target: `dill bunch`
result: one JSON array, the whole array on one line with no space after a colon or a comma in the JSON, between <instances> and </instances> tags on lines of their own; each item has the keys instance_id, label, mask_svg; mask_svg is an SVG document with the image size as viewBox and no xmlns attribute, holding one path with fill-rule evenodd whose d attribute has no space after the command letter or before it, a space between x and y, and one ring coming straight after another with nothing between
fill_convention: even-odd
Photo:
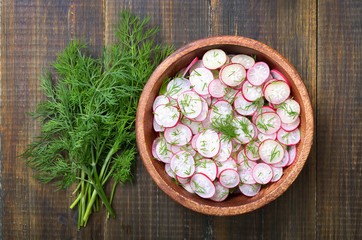
<instances>
[{"instance_id":1,"label":"dill bunch","mask_svg":"<svg viewBox=\"0 0 362 240\"><path fill-rule=\"evenodd\" d=\"M42 124L41 132L27 148L21 156L26 159L27 165L34 170L34 177L45 183L53 182L57 190L75 185L77 197L71 207L79 206L78 228L85 227L91 213L99 210L99 198L107 209L109 216L116 217L111 205L117 183L121 184L127 181L132 181L131 171L137 152L135 136L135 123L137 106L142 89L156 66L173 51L173 47L155 44L155 37L158 28L148 28L147 24L150 18L140 19L127 11L122 11L119 16L119 20L115 27L116 42L109 46L105 47L101 58L94 58L88 54L86 44L77 39L72 40L62 53L58 55L56 61L51 65L55 72L53 76L48 70L41 78L41 86L47 99L38 105L36 111L30 115L40 120ZM105 194L104 187L110 178L113 178L114 182L110 198Z\"/></svg>"}]
</instances>

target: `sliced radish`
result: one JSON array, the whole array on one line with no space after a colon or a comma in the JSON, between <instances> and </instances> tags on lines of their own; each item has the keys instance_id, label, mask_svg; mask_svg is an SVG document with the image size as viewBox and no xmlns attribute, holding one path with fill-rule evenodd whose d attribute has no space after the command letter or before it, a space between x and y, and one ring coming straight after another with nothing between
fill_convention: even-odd
<instances>
[{"instance_id":1,"label":"sliced radish","mask_svg":"<svg viewBox=\"0 0 362 240\"><path fill-rule=\"evenodd\" d=\"M209 177L211 181L214 181L216 179L217 175L217 167L214 161L210 159L202 158L204 159L197 160L195 164L196 166L195 172L198 173L202 173Z\"/></svg>"},{"instance_id":2,"label":"sliced radish","mask_svg":"<svg viewBox=\"0 0 362 240\"><path fill-rule=\"evenodd\" d=\"M226 85L230 87L236 87L241 85L244 80L246 76L246 72L244 67L240 64L236 63L231 63L233 64L228 64L221 68L219 75L219 79Z\"/></svg>"},{"instance_id":3,"label":"sliced radish","mask_svg":"<svg viewBox=\"0 0 362 240\"><path fill-rule=\"evenodd\" d=\"M173 172L171 168L169 163L166 163L165 166L165 170L168 175L172 178L175 179L176 177L175 173Z\"/></svg>"},{"instance_id":4,"label":"sliced radish","mask_svg":"<svg viewBox=\"0 0 362 240\"><path fill-rule=\"evenodd\" d=\"M156 108L160 105L165 105L169 103L170 103L170 99L166 96L164 95L160 95L156 97L153 104L153 110L154 112Z\"/></svg>"},{"instance_id":5,"label":"sliced radish","mask_svg":"<svg viewBox=\"0 0 362 240\"><path fill-rule=\"evenodd\" d=\"M273 104L280 104L282 103L289 98L290 94L290 88L286 82L277 80L279 81L270 82L265 88L264 93L266 99Z\"/></svg>"},{"instance_id":6,"label":"sliced radish","mask_svg":"<svg viewBox=\"0 0 362 240\"><path fill-rule=\"evenodd\" d=\"M225 169L220 173L219 180L222 185L227 188L233 188L237 186L240 182L240 180L239 175L237 171L233 169Z\"/></svg>"},{"instance_id":7,"label":"sliced radish","mask_svg":"<svg viewBox=\"0 0 362 240\"><path fill-rule=\"evenodd\" d=\"M160 126L157 122L155 118L153 120L153 127L156 132L162 132L166 129L164 127Z\"/></svg>"},{"instance_id":8,"label":"sliced radish","mask_svg":"<svg viewBox=\"0 0 362 240\"><path fill-rule=\"evenodd\" d=\"M256 126L261 133L268 135L274 134L275 133L280 129L281 125L281 121L278 115L278 114L271 112L266 112L268 113L263 113L259 115L256 119Z\"/></svg>"},{"instance_id":9,"label":"sliced radish","mask_svg":"<svg viewBox=\"0 0 362 240\"><path fill-rule=\"evenodd\" d=\"M238 136L234 139L240 143L244 144L248 143L252 140L255 133L254 127L253 126L249 119L246 118L246 117L240 116L238 116L234 118L232 124L238 128L234 131L237 135Z\"/></svg>"},{"instance_id":10,"label":"sliced radish","mask_svg":"<svg viewBox=\"0 0 362 240\"><path fill-rule=\"evenodd\" d=\"M276 111L280 118L283 123L292 123L297 120L300 113L300 107L299 103L292 99L288 99L288 100L277 106L276 105L277 110L278 111Z\"/></svg>"},{"instance_id":11,"label":"sliced radish","mask_svg":"<svg viewBox=\"0 0 362 240\"><path fill-rule=\"evenodd\" d=\"M221 162L225 161L230 158L232 152L233 146L232 141L227 140L226 138L221 135L220 136L221 143L220 148L220 150L218 154L214 157L214 160Z\"/></svg>"},{"instance_id":12,"label":"sliced radish","mask_svg":"<svg viewBox=\"0 0 362 240\"><path fill-rule=\"evenodd\" d=\"M196 141L198 137L201 133L200 131L199 133L197 133L193 136L191 141L191 145L194 150L196 150Z\"/></svg>"},{"instance_id":13,"label":"sliced radish","mask_svg":"<svg viewBox=\"0 0 362 240\"><path fill-rule=\"evenodd\" d=\"M294 122L290 123L283 123L282 121L281 128L284 130L288 132L294 131L295 130L299 127L300 123L300 117L298 117Z\"/></svg>"},{"instance_id":14,"label":"sliced radish","mask_svg":"<svg viewBox=\"0 0 362 240\"><path fill-rule=\"evenodd\" d=\"M229 88L228 87L227 92L224 97L220 98L227 101L231 103L235 100L235 96L238 91L239 93L239 90L231 88Z\"/></svg>"},{"instance_id":15,"label":"sliced radish","mask_svg":"<svg viewBox=\"0 0 362 240\"><path fill-rule=\"evenodd\" d=\"M265 184L269 183L272 179L273 175L273 171L271 167L268 164L264 163L259 163L254 166L252 173L252 175L255 181L260 184Z\"/></svg>"},{"instance_id":16,"label":"sliced radish","mask_svg":"<svg viewBox=\"0 0 362 240\"><path fill-rule=\"evenodd\" d=\"M198 61L198 57L196 57L188 66L183 72L182 78L183 77L188 73L188 72L193 65Z\"/></svg>"},{"instance_id":17,"label":"sliced radish","mask_svg":"<svg viewBox=\"0 0 362 240\"><path fill-rule=\"evenodd\" d=\"M273 177L271 181L272 182L277 182L282 177L283 173L283 168L281 167L275 167L271 165L271 167L273 171Z\"/></svg>"},{"instance_id":18,"label":"sliced radish","mask_svg":"<svg viewBox=\"0 0 362 240\"><path fill-rule=\"evenodd\" d=\"M217 175L218 179L220 176L220 174L223 170L228 169L232 169L236 171L238 170L238 169L237 165L235 161L231 156L227 161L221 162L216 161L215 163L216 163L218 170L218 175L217 173L218 177Z\"/></svg>"},{"instance_id":19,"label":"sliced radish","mask_svg":"<svg viewBox=\"0 0 362 240\"><path fill-rule=\"evenodd\" d=\"M176 78L172 80L171 80L167 86L167 90L166 95L170 96L173 99L177 99L180 94L185 91L191 90L191 88L190 81L185 78Z\"/></svg>"},{"instance_id":20,"label":"sliced radish","mask_svg":"<svg viewBox=\"0 0 362 240\"><path fill-rule=\"evenodd\" d=\"M277 70L276 69L272 69L270 72L274 79L285 81L290 87L290 84L285 76Z\"/></svg>"},{"instance_id":21,"label":"sliced radish","mask_svg":"<svg viewBox=\"0 0 362 240\"><path fill-rule=\"evenodd\" d=\"M155 146L155 152L157 155L160 161L161 161L165 163L169 163L173 155L171 148L171 146L164 138L160 138L160 140Z\"/></svg>"},{"instance_id":22,"label":"sliced radish","mask_svg":"<svg viewBox=\"0 0 362 240\"><path fill-rule=\"evenodd\" d=\"M180 116L180 114L177 108L172 106L163 105L159 105L155 110L154 112L154 116L155 120L159 126L164 127L173 127L178 123Z\"/></svg>"},{"instance_id":23,"label":"sliced radish","mask_svg":"<svg viewBox=\"0 0 362 240\"><path fill-rule=\"evenodd\" d=\"M187 91L182 93L181 93L177 100L179 108L180 108L182 114L188 118L192 119L195 118L201 114L203 106L203 103L201 97L196 93L192 91Z\"/></svg>"},{"instance_id":24,"label":"sliced radish","mask_svg":"<svg viewBox=\"0 0 362 240\"><path fill-rule=\"evenodd\" d=\"M264 96L265 94L265 88L270 84L279 80L275 79L271 78L273 79L266 80L264 84L262 86L262 92Z\"/></svg>"},{"instance_id":25,"label":"sliced radish","mask_svg":"<svg viewBox=\"0 0 362 240\"><path fill-rule=\"evenodd\" d=\"M193 121L185 117L183 118L182 118L181 122L187 126L191 129L193 134L195 134L202 131L203 130L204 130L201 122Z\"/></svg>"},{"instance_id":26,"label":"sliced radish","mask_svg":"<svg viewBox=\"0 0 362 240\"><path fill-rule=\"evenodd\" d=\"M261 95L263 95L261 86L253 86L253 85L248 82L250 81L245 81L242 86L242 88L241 90L246 101L252 102L263 96Z\"/></svg>"},{"instance_id":27,"label":"sliced radish","mask_svg":"<svg viewBox=\"0 0 362 240\"><path fill-rule=\"evenodd\" d=\"M180 151L185 151L189 152L192 156L195 156L196 155L196 151L192 148L191 143L188 143L188 144L181 146L175 145L171 145L171 150L174 154Z\"/></svg>"},{"instance_id":28,"label":"sliced radish","mask_svg":"<svg viewBox=\"0 0 362 240\"><path fill-rule=\"evenodd\" d=\"M259 149L259 153L261 160L262 160L266 163L270 164L274 164L279 162L283 159L284 155L284 149L281 145L281 144L276 141L272 140L266 140L260 144Z\"/></svg>"},{"instance_id":29,"label":"sliced radish","mask_svg":"<svg viewBox=\"0 0 362 240\"><path fill-rule=\"evenodd\" d=\"M228 196L229 194L229 189L225 187L222 186L218 180L216 183L215 181L216 192L214 196L210 198L212 200L218 202L224 201Z\"/></svg>"},{"instance_id":30,"label":"sliced radish","mask_svg":"<svg viewBox=\"0 0 362 240\"><path fill-rule=\"evenodd\" d=\"M231 107L230 103L225 100L220 100L216 102L211 109L210 116L210 121L212 122L216 120L225 119L227 116L232 114L233 110L232 105Z\"/></svg>"},{"instance_id":31,"label":"sliced radish","mask_svg":"<svg viewBox=\"0 0 362 240\"><path fill-rule=\"evenodd\" d=\"M236 140L233 139L232 141L233 147L232 153L233 151L233 153L238 151L242 149L242 144L241 143L236 141Z\"/></svg>"},{"instance_id":32,"label":"sliced radish","mask_svg":"<svg viewBox=\"0 0 362 240\"><path fill-rule=\"evenodd\" d=\"M258 134L258 137L257 137L260 142L262 142L268 139L275 140L276 140L276 135L278 134L274 133L270 135L267 135L260 132Z\"/></svg>"},{"instance_id":33,"label":"sliced radish","mask_svg":"<svg viewBox=\"0 0 362 240\"><path fill-rule=\"evenodd\" d=\"M220 138L218 133L210 129L206 129L208 130L203 131L198 137L196 141L196 148L199 153L203 156L207 158L211 158L216 156L218 153L220 149Z\"/></svg>"},{"instance_id":34,"label":"sliced radish","mask_svg":"<svg viewBox=\"0 0 362 240\"><path fill-rule=\"evenodd\" d=\"M222 83L219 79L215 79L211 81L208 88L209 94L214 98L221 98L225 96L227 92L227 86Z\"/></svg>"},{"instance_id":35,"label":"sliced radish","mask_svg":"<svg viewBox=\"0 0 362 240\"><path fill-rule=\"evenodd\" d=\"M279 142L283 144L288 146L295 145L300 142L301 138L300 131L301 130L297 129L296 130L289 132L284 131L286 130L280 129L277 134L277 138Z\"/></svg>"},{"instance_id":36,"label":"sliced radish","mask_svg":"<svg viewBox=\"0 0 362 240\"><path fill-rule=\"evenodd\" d=\"M159 138L157 138L153 141L152 146L152 154L155 159L159 160L159 158L157 154L156 149L157 144L161 141Z\"/></svg>"},{"instance_id":37,"label":"sliced radish","mask_svg":"<svg viewBox=\"0 0 362 240\"><path fill-rule=\"evenodd\" d=\"M283 159L279 162L274 164L271 164L271 166L276 167L283 167L287 166L288 162L289 162L290 158L288 151L287 152L286 148L284 148L284 155Z\"/></svg>"},{"instance_id":38,"label":"sliced radish","mask_svg":"<svg viewBox=\"0 0 362 240\"><path fill-rule=\"evenodd\" d=\"M239 54L237 55L236 55L231 58L231 62L234 63L238 63L244 66L245 69L249 69L250 68L255 64L255 60L251 57L247 55L243 54Z\"/></svg>"},{"instance_id":39,"label":"sliced radish","mask_svg":"<svg viewBox=\"0 0 362 240\"><path fill-rule=\"evenodd\" d=\"M170 162L170 166L173 172L178 176L182 178L186 178L190 177L194 174L195 170L195 163L194 159L190 153L186 151L181 151L173 155Z\"/></svg>"},{"instance_id":40,"label":"sliced radish","mask_svg":"<svg viewBox=\"0 0 362 240\"><path fill-rule=\"evenodd\" d=\"M211 110L210 108L208 111L208 112L207 116L203 122L202 120L202 124L205 129L209 128L211 124L210 118Z\"/></svg>"},{"instance_id":41,"label":"sliced radish","mask_svg":"<svg viewBox=\"0 0 362 240\"><path fill-rule=\"evenodd\" d=\"M240 188L241 193L248 197L252 197L258 194L261 188L261 185L259 184L250 184L252 185L245 184L241 184L243 185L239 185L239 190Z\"/></svg>"},{"instance_id":42,"label":"sliced radish","mask_svg":"<svg viewBox=\"0 0 362 240\"><path fill-rule=\"evenodd\" d=\"M192 194L195 193L190 184L190 181L189 183L183 184L180 185L187 191Z\"/></svg>"},{"instance_id":43,"label":"sliced radish","mask_svg":"<svg viewBox=\"0 0 362 240\"><path fill-rule=\"evenodd\" d=\"M235 110L240 114L246 116L251 116L257 109L257 105L252 102L247 101L243 96L243 94L240 90L235 96L234 105Z\"/></svg>"},{"instance_id":44,"label":"sliced radish","mask_svg":"<svg viewBox=\"0 0 362 240\"><path fill-rule=\"evenodd\" d=\"M209 69L205 68L197 68L191 72L190 77L190 82L192 86L194 91L201 95L207 95L209 94L208 89L208 87L211 81L214 80L214 77L212 73Z\"/></svg>"},{"instance_id":45,"label":"sliced radish","mask_svg":"<svg viewBox=\"0 0 362 240\"><path fill-rule=\"evenodd\" d=\"M245 154L248 159L254 161L258 161L256 160L260 159L258 148L259 148L260 144L258 141L251 141L245 146L244 151Z\"/></svg>"},{"instance_id":46,"label":"sliced radish","mask_svg":"<svg viewBox=\"0 0 362 240\"><path fill-rule=\"evenodd\" d=\"M246 157L245 152L244 150L243 150L239 152L236 157L235 160L238 165L243 162L246 161L250 160Z\"/></svg>"},{"instance_id":47,"label":"sliced radish","mask_svg":"<svg viewBox=\"0 0 362 240\"><path fill-rule=\"evenodd\" d=\"M269 66L264 62L257 62L248 70L247 75L247 79L252 85L257 86L261 86L269 76L270 72Z\"/></svg>"},{"instance_id":48,"label":"sliced radish","mask_svg":"<svg viewBox=\"0 0 362 240\"><path fill-rule=\"evenodd\" d=\"M254 184L256 183L252 175L252 171L254 167L257 163L256 163L252 161L244 161L240 163L237 170L240 178L240 181L245 184Z\"/></svg>"},{"instance_id":49,"label":"sliced radish","mask_svg":"<svg viewBox=\"0 0 362 240\"><path fill-rule=\"evenodd\" d=\"M203 97L200 97L202 101L202 110L200 114L195 118L193 120L198 122L202 122L203 121L207 118L208 114L208 103L206 101Z\"/></svg>"},{"instance_id":50,"label":"sliced radish","mask_svg":"<svg viewBox=\"0 0 362 240\"><path fill-rule=\"evenodd\" d=\"M211 49L204 54L202 60L205 67L212 70L220 68L227 62L228 58L226 54L223 50L219 49Z\"/></svg>"},{"instance_id":51,"label":"sliced radish","mask_svg":"<svg viewBox=\"0 0 362 240\"><path fill-rule=\"evenodd\" d=\"M287 165L288 166L289 166L294 163L294 162L296 159L297 154L297 150L296 145L292 145L294 146L289 146L288 152L289 154L289 161Z\"/></svg>"},{"instance_id":52,"label":"sliced radish","mask_svg":"<svg viewBox=\"0 0 362 240\"><path fill-rule=\"evenodd\" d=\"M190 181L190 177L186 178L182 178L176 175L176 179L178 183L182 185L185 184L189 183Z\"/></svg>"},{"instance_id":53,"label":"sliced radish","mask_svg":"<svg viewBox=\"0 0 362 240\"><path fill-rule=\"evenodd\" d=\"M260 114L270 112L275 112L273 113L277 112L272 108L268 106L263 106L262 108L257 110L258 111L255 111L252 117L252 122L255 123L256 123L256 119Z\"/></svg>"},{"instance_id":54,"label":"sliced radish","mask_svg":"<svg viewBox=\"0 0 362 240\"><path fill-rule=\"evenodd\" d=\"M213 197L216 191L215 185L213 183L207 176L201 173L195 173L191 178L190 183L191 187L197 195L198 195L203 198L209 198Z\"/></svg>"},{"instance_id":55,"label":"sliced radish","mask_svg":"<svg viewBox=\"0 0 362 240\"><path fill-rule=\"evenodd\" d=\"M202 60L197 60L190 68L189 70L189 74L191 74L191 72L197 68L205 68L205 67L202 62Z\"/></svg>"},{"instance_id":56,"label":"sliced radish","mask_svg":"<svg viewBox=\"0 0 362 240\"><path fill-rule=\"evenodd\" d=\"M165 132L164 133L164 137L167 142L172 145L176 145L181 146L185 145L191 141L192 137L192 132L190 128L183 124L179 123L174 127L170 128L166 128Z\"/></svg>"}]
</instances>

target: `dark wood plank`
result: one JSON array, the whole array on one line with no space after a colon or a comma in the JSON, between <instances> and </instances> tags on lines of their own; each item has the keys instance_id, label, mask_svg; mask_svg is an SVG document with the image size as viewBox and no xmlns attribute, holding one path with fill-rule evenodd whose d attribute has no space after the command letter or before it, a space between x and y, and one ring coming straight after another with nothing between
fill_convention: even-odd
<instances>
[{"instance_id":1,"label":"dark wood plank","mask_svg":"<svg viewBox=\"0 0 362 240\"><path fill-rule=\"evenodd\" d=\"M318 8L318 89L317 141L318 145L317 182L318 237L332 239L361 239L362 235L361 227L362 207L361 201L362 177L362 165L361 161L362 147L362 108L361 104L362 100L362 70L361 66L362 56L362 44L361 40L362 24L362 6L361 1L354 1L319 1Z\"/></svg>"},{"instance_id":2,"label":"dark wood plank","mask_svg":"<svg viewBox=\"0 0 362 240\"><path fill-rule=\"evenodd\" d=\"M94 54L99 54L103 44L103 5L98 1L71 2L67 1L5 1L1 6L1 89L1 141L2 145L1 154L2 169L1 178L1 214L2 224L1 228L2 238L7 239L43 239L62 238L69 239L77 236L77 212L69 210L69 206L72 201L71 189L54 192L54 187L50 185L43 185L32 178L32 172L26 167L22 158L15 158L24 151L25 147L39 132L39 124L24 113L34 111L36 104L44 98L39 87L40 74L55 59L57 52L64 48L70 39L75 36L89 40L91 48L95 49ZM99 229L98 224L94 223L93 231ZM97 22L98 24L84 24L87 22ZM99 237L103 231L96 231ZM89 231L88 237L95 232Z\"/></svg>"}]
</instances>

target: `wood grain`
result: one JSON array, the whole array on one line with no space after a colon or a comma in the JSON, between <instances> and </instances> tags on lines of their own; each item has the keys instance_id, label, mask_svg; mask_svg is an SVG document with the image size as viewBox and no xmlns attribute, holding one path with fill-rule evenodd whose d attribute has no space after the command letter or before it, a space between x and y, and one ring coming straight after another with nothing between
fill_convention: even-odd
<instances>
[{"instance_id":1,"label":"wood grain","mask_svg":"<svg viewBox=\"0 0 362 240\"><path fill-rule=\"evenodd\" d=\"M361 239L361 164L362 138L361 111L361 64L362 59L361 26L362 2L355 0L258 1L234 0L106 0L22 1L0 0L0 216L0 239L209 239ZM31 177L32 173L17 156L39 131L39 125L24 113L34 110L37 103L44 98L39 88L39 76L73 36L81 37L90 44L92 54L100 56L102 46L115 40L111 29L121 9L129 9L143 17L151 14L151 24L160 28L159 41L180 47L192 41L214 35L237 35L252 38L271 46L287 58L298 71L308 89L316 118L316 138L309 158L299 177L283 195L265 207L244 215L229 217L212 217L193 212L175 203L158 188L149 176L140 159L135 172L135 183L122 186L117 189L113 206L118 216L114 219L106 220L104 210L91 216L88 228L76 231L77 212L68 209L72 199L71 190L55 192L53 186L40 184Z\"/></svg>"},{"instance_id":2,"label":"wood grain","mask_svg":"<svg viewBox=\"0 0 362 240\"><path fill-rule=\"evenodd\" d=\"M318 158L317 167L317 183L318 237L334 239L362 239L361 220L362 206L361 202L362 176L362 165L361 161L362 147L362 125L361 121L362 109L362 69L361 65L362 57L361 37L362 29L362 20L361 16L362 8L360 1L320 1L318 5L318 73L317 92L318 105L317 126L318 130L317 139L317 153Z\"/></svg>"}]
</instances>

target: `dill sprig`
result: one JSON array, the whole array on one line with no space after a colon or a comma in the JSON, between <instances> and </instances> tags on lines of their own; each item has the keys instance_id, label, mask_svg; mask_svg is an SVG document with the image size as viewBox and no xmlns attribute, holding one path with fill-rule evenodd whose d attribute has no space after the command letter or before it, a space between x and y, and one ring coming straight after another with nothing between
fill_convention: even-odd
<instances>
[{"instance_id":1,"label":"dill sprig","mask_svg":"<svg viewBox=\"0 0 362 240\"><path fill-rule=\"evenodd\" d=\"M224 140L231 141L232 139L237 137L237 132L236 134L237 126L232 125L233 119L234 117L230 114L224 117L220 117L215 119L214 118L210 126L210 128L217 132L222 133L221 135L222 139L220 140Z\"/></svg>"},{"instance_id":2,"label":"dill sprig","mask_svg":"<svg viewBox=\"0 0 362 240\"><path fill-rule=\"evenodd\" d=\"M119 20L115 27L116 42L106 47L103 52L102 58L94 58L89 55L87 46L77 39L72 40L52 65L55 75L48 72L41 77L41 86L47 99L38 105L36 111L32 115L42 122L41 133L28 147L21 156L25 158L28 166L34 170L34 177L45 183L53 182L58 189L65 188L75 184L77 197L71 207L78 206L79 212L78 227L85 226L91 213L98 210L99 198L107 209L109 216L116 216L111 205L116 185L132 180L132 168L137 153L135 137L135 124L137 105L144 85L155 68L161 61L171 53L172 49L155 43L155 36L158 28L148 28L147 24L150 18L141 19L124 10L120 15ZM109 198L104 191L104 186L111 177L115 181Z\"/></svg>"}]
</instances>

